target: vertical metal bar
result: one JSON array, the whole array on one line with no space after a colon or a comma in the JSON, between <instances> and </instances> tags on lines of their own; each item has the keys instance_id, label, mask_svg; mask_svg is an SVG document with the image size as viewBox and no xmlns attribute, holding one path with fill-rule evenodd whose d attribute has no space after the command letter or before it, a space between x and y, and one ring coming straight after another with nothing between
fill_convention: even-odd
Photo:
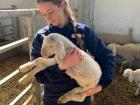
<instances>
[{"instance_id":1,"label":"vertical metal bar","mask_svg":"<svg viewBox=\"0 0 140 105\"><path fill-rule=\"evenodd\" d=\"M129 27L129 30L128 35L130 39L131 42L135 41L133 39L133 28L131 27Z\"/></svg>"},{"instance_id":2,"label":"vertical metal bar","mask_svg":"<svg viewBox=\"0 0 140 105\"><path fill-rule=\"evenodd\" d=\"M3 25L0 21L0 31L1 35L0 35L4 40L4 32Z\"/></svg>"},{"instance_id":3,"label":"vertical metal bar","mask_svg":"<svg viewBox=\"0 0 140 105\"><path fill-rule=\"evenodd\" d=\"M14 31L13 29L14 33L14 40L20 39L19 28L18 18L16 17L17 16L13 17L13 25Z\"/></svg>"},{"instance_id":4,"label":"vertical metal bar","mask_svg":"<svg viewBox=\"0 0 140 105\"><path fill-rule=\"evenodd\" d=\"M12 24L11 22L11 24L13 33L12 37L13 35L12 39L15 40L16 36L15 38L15 28L16 30L14 23L15 23L14 18L15 17L11 17Z\"/></svg>"},{"instance_id":5,"label":"vertical metal bar","mask_svg":"<svg viewBox=\"0 0 140 105\"><path fill-rule=\"evenodd\" d=\"M94 10L95 12L94 8L95 4L95 0L90 0L90 5L89 3L90 7L90 24L95 30L94 19Z\"/></svg>"},{"instance_id":6,"label":"vertical metal bar","mask_svg":"<svg viewBox=\"0 0 140 105\"><path fill-rule=\"evenodd\" d=\"M74 10L76 18L78 18L78 1L76 0L74 0Z\"/></svg>"}]
</instances>

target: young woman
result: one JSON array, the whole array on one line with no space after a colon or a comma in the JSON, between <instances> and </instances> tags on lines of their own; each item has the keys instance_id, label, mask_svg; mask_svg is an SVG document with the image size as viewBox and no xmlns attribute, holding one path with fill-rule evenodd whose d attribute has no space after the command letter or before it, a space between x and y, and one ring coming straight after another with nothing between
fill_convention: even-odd
<instances>
[{"instance_id":1,"label":"young woman","mask_svg":"<svg viewBox=\"0 0 140 105\"><path fill-rule=\"evenodd\" d=\"M34 37L32 47L33 45L32 52L32 56L34 59L40 57L40 51L43 39L43 35L47 35L50 33L58 33L63 35L69 39L74 43L80 48L85 51L89 51L94 57L101 67L102 71L102 76L98 85L86 91L85 93L88 97L83 101L85 102L69 102L61 105L90 105L90 95L95 94L99 92L103 89L110 84L113 78L114 70L114 58L113 58L111 50L108 49L105 45L96 35L94 31L88 26L84 24L76 22L72 13L71 9L67 0L38 0L37 2L37 6L41 14L46 20L49 24L43 28L38 31ZM66 55L63 60L62 64L52 66L36 74L36 79L37 77L38 82L44 84L44 92L43 105L59 105L57 102L58 98L68 91L79 85L72 79L63 72L63 70L73 67L80 62L83 57L84 56L80 53L79 49L71 48L71 49Z\"/></svg>"}]
</instances>

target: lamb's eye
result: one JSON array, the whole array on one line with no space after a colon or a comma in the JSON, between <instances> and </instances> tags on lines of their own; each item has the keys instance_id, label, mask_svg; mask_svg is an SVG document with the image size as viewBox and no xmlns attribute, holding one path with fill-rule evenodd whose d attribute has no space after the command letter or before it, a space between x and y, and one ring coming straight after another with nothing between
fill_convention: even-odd
<instances>
[{"instance_id":1,"label":"lamb's eye","mask_svg":"<svg viewBox=\"0 0 140 105\"><path fill-rule=\"evenodd\" d=\"M54 48L54 46L50 46L50 48Z\"/></svg>"},{"instance_id":2,"label":"lamb's eye","mask_svg":"<svg viewBox=\"0 0 140 105\"><path fill-rule=\"evenodd\" d=\"M48 15L52 15L53 13L53 11L52 10L48 10Z\"/></svg>"},{"instance_id":3,"label":"lamb's eye","mask_svg":"<svg viewBox=\"0 0 140 105\"><path fill-rule=\"evenodd\" d=\"M56 39L52 37L51 36L50 40L53 41Z\"/></svg>"}]
</instances>

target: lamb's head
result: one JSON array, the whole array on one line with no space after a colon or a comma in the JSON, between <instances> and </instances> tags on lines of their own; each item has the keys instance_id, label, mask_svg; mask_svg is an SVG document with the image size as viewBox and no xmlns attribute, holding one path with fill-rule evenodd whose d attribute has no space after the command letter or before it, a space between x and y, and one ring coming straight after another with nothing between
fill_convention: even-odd
<instances>
[{"instance_id":1,"label":"lamb's head","mask_svg":"<svg viewBox=\"0 0 140 105\"><path fill-rule=\"evenodd\" d=\"M65 50L64 45L62 39L62 35L56 33L52 33L44 37L43 44L42 43L41 53L42 57L49 58L54 58L54 56L59 63L63 58L65 54Z\"/></svg>"},{"instance_id":2,"label":"lamb's head","mask_svg":"<svg viewBox=\"0 0 140 105\"><path fill-rule=\"evenodd\" d=\"M128 77L130 82L133 82L133 74L132 76L133 70L131 69L125 69L123 75L124 78L127 78Z\"/></svg>"},{"instance_id":3,"label":"lamb's head","mask_svg":"<svg viewBox=\"0 0 140 105\"><path fill-rule=\"evenodd\" d=\"M110 44L109 43L107 47L112 50L113 54L113 56L116 56L116 48L117 44L113 43Z\"/></svg>"},{"instance_id":4,"label":"lamb's head","mask_svg":"<svg viewBox=\"0 0 140 105\"><path fill-rule=\"evenodd\" d=\"M133 71L130 69L125 69L123 75L125 78L129 77L129 74Z\"/></svg>"}]
</instances>

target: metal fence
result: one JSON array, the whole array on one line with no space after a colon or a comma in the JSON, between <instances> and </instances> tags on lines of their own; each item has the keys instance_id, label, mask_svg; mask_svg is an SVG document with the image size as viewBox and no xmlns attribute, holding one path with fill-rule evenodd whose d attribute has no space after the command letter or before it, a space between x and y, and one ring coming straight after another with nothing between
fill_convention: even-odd
<instances>
[{"instance_id":1,"label":"metal fence","mask_svg":"<svg viewBox=\"0 0 140 105\"><path fill-rule=\"evenodd\" d=\"M35 33L36 29L35 31L35 22L36 18L37 10L18 10L8 11L8 10L6 11L2 10L4 11L0 11L1 13L6 12L11 12L17 14L15 15L16 17L18 13L18 16L24 16L22 15L26 16L26 20L28 24L25 25L27 30L27 35L28 33L27 37L23 38L21 38L21 39L8 44L4 45L0 47L0 54L4 53L11 50L15 48L23 45L24 44L28 44L29 46L29 55L31 50L32 37ZM40 85L35 81L36 82L32 83L28 86L16 97L15 98L12 102L9 103L9 105L15 105L18 101L20 99L30 90L32 89L32 93L28 98L23 104L24 105L28 105L26 104L32 103L32 105L40 105L41 103L39 89L40 89ZM16 75L20 73L18 69L16 70L12 73L7 76L1 80L0 81L0 87L4 84L9 80L16 76ZM31 61L31 57L30 55L30 59ZM10 19L12 19L11 17Z\"/></svg>"}]
</instances>

